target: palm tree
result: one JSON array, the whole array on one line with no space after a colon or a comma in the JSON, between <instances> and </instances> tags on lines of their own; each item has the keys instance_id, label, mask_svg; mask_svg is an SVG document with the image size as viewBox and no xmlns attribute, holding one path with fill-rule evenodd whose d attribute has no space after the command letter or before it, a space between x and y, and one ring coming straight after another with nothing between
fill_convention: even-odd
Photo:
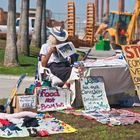
<instances>
[{"instance_id":1,"label":"palm tree","mask_svg":"<svg viewBox=\"0 0 140 140\"><path fill-rule=\"evenodd\" d=\"M34 46L40 48L41 46L41 33L42 19L42 12L43 4L43 0L37 0L36 9L36 16L35 23L34 32L32 36L31 46Z\"/></svg>"},{"instance_id":2,"label":"palm tree","mask_svg":"<svg viewBox=\"0 0 140 140\"><path fill-rule=\"evenodd\" d=\"M42 22L41 35L41 44L44 44L46 41L46 0L43 0L43 4L42 15Z\"/></svg>"},{"instance_id":3,"label":"palm tree","mask_svg":"<svg viewBox=\"0 0 140 140\"><path fill-rule=\"evenodd\" d=\"M22 0L21 3L21 9L20 24L20 29L18 33L18 44L17 42L18 46L18 53L23 54L27 56L29 56L29 0Z\"/></svg>"},{"instance_id":4,"label":"palm tree","mask_svg":"<svg viewBox=\"0 0 140 140\"><path fill-rule=\"evenodd\" d=\"M16 28L15 24L16 16L16 0L8 0L8 12L7 27L7 35L6 46L5 50L4 63L5 66L13 66L18 65L18 57L17 53L16 38Z\"/></svg>"}]
</instances>

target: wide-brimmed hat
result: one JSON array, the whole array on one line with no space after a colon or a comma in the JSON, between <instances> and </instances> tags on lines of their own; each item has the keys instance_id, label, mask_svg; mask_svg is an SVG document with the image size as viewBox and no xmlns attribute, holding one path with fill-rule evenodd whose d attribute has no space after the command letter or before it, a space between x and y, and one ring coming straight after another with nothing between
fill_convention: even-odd
<instances>
[{"instance_id":1,"label":"wide-brimmed hat","mask_svg":"<svg viewBox=\"0 0 140 140\"><path fill-rule=\"evenodd\" d=\"M57 27L50 28L49 31L58 41L65 41L68 37L68 32L65 30L60 26L55 26Z\"/></svg>"}]
</instances>

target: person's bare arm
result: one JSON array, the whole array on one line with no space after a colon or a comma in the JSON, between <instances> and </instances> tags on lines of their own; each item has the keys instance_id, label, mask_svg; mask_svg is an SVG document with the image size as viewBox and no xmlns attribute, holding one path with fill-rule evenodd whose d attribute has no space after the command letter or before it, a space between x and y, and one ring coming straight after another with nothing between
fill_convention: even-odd
<instances>
[{"instance_id":1,"label":"person's bare arm","mask_svg":"<svg viewBox=\"0 0 140 140\"><path fill-rule=\"evenodd\" d=\"M41 62L43 67L47 67L45 66L47 65L49 60L52 53L56 51L56 47L54 45L53 47L49 47L51 48L49 49L47 54L46 55L42 55L41 58Z\"/></svg>"}]
</instances>

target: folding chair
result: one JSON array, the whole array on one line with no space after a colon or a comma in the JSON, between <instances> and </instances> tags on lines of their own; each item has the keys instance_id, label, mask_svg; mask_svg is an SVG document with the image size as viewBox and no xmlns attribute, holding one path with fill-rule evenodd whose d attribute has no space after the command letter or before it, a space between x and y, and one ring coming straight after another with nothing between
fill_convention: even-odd
<instances>
[{"instance_id":1,"label":"folding chair","mask_svg":"<svg viewBox=\"0 0 140 140\"><path fill-rule=\"evenodd\" d=\"M51 85L54 86L59 86L57 87L61 86L59 87L63 86L64 83L63 82L61 79L51 73L50 69L42 66L40 58L38 58L38 62L36 71L36 75L35 80L40 82L41 84L43 80L44 80L42 75L43 75L47 76L44 78L48 78L51 82Z\"/></svg>"}]
</instances>

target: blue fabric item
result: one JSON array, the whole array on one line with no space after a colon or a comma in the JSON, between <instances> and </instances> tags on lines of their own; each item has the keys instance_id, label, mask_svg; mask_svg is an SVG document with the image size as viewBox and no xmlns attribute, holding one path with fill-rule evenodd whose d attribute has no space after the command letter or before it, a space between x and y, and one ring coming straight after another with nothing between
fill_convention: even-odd
<instances>
[{"instance_id":1,"label":"blue fabric item","mask_svg":"<svg viewBox=\"0 0 140 140\"><path fill-rule=\"evenodd\" d=\"M3 131L8 128L8 129L12 130L16 130L20 131L21 129L18 127L12 124L13 125L9 125L1 127L0 128L2 131Z\"/></svg>"}]
</instances>

